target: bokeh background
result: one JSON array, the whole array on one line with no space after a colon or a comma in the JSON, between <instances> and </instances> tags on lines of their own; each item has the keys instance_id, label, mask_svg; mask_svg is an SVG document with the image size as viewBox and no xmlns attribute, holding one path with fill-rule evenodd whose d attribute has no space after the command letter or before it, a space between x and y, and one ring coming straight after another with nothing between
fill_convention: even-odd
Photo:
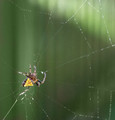
<instances>
[{"instance_id":1,"label":"bokeh background","mask_svg":"<svg viewBox=\"0 0 115 120\"><path fill-rule=\"evenodd\" d=\"M114 110L115 112L115 92L114 94L115 86L115 46L115 37L114 33L115 25L115 4L114 0L74 0L69 1L63 0L14 0L1 0L0 3L0 119L11 120L115 120ZM24 72L28 72L30 64L37 66L37 70L38 78L42 80L43 76L39 71L47 71L47 78L45 83L39 88L36 86L32 87L25 95L18 97L25 89L21 85L25 77L18 74L19 71ZM16 99L18 100L14 106L12 107Z\"/></svg>"}]
</instances>

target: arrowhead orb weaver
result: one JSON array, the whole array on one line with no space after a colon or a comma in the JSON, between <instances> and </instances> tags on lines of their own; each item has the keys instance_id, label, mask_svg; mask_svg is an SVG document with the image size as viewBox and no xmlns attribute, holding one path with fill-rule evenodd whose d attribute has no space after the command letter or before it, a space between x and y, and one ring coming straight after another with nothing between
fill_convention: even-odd
<instances>
[{"instance_id":1,"label":"arrowhead orb weaver","mask_svg":"<svg viewBox=\"0 0 115 120\"><path fill-rule=\"evenodd\" d=\"M46 76L46 72L40 72L45 75L44 76L44 77L42 81L37 78L36 67L35 65L34 67L34 71L32 74L31 66L30 64L29 69L29 73L23 72L18 72L18 73L23 75L27 77L22 83L22 86L25 87L29 87L34 85L35 83L38 87L45 82Z\"/></svg>"}]
</instances>

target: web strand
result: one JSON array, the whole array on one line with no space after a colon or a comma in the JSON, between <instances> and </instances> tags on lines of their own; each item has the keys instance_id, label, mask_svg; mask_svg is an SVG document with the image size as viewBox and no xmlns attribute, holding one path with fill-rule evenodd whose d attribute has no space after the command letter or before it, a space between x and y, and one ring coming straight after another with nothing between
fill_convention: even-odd
<instances>
[{"instance_id":1,"label":"web strand","mask_svg":"<svg viewBox=\"0 0 115 120\"><path fill-rule=\"evenodd\" d=\"M112 91L110 91L110 98L109 111L109 115L108 120L111 120L112 108Z\"/></svg>"}]
</instances>

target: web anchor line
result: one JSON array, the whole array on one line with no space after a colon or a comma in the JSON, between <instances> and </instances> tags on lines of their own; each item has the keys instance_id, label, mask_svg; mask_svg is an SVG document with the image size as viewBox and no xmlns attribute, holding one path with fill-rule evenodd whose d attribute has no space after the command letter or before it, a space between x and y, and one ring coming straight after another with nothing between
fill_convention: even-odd
<instances>
[{"instance_id":1,"label":"web anchor line","mask_svg":"<svg viewBox=\"0 0 115 120\"><path fill-rule=\"evenodd\" d=\"M103 51L113 47L115 47L115 44L112 44L112 46L110 45L106 47L102 48L101 47L98 51L98 49L93 51L88 54L83 55L79 57L77 57L71 60L67 60L69 61L63 63L56 67L56 69L58 69L63 66L65 65L76 61L82 59L89 57L97 53L103 52Z\"/></svg>"},{"instance_id":2,"label":"web anchor line","mask_svg":"<svg viewBox=\"0 0 115 120\"><path fill-rule=\"evenodd\" d=\"M62 24L66 24L67 23L77 15L81 8L85 5L88 0L85 0L79 8L79 10L78 8L76 12L75 10L75 13L64 22L62 22Z\"/></svg>"},{"instance_id":3,"label":"web anchor line","mask_svg":"<svg viewBox=\"0 0 115 120\"><path fill-rule=\"evenodd\" d=\"M19 94L10 108L6 114L3 118L2 120L5 120L6 118L12 110L15 105L18 101L18 98L23 95L27 93L26 92L30 89L27 89L25 90ZM22 100L22 99L21 98L21 100Z\"/></svg>"}]
</instances>

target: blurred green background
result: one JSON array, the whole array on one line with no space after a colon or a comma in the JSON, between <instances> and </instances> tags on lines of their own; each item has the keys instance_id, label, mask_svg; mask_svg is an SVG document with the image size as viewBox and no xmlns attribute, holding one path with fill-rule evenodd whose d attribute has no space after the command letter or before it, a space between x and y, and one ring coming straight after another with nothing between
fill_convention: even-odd
<instances>
[{"instance_id":1,"label":"blurred green background","mask_svg":"<svg viewBox=\"0 0 115 120\"><path fill-rule=\"evenodd\" d=\"M1 0L0 3L0 86L0 119L3 120L3 119L12 106L16 99L18 99L18 101L5 118L7 120L114 120L115 118L114 112L115 108L115 97L114 93L115 87L115 56L114 52L115 50L114 43L115 37L114 33L115 25L115 4L114 0L109 1L105 0L93 1L95 0L73 0L69 1L63 0L14 0ZM25 90L21 85L25 77L17 73L20 72L29 72L29 64L37 66L37 70L38 78L42 80L43 76L40 72L48 70L46 82L39 88L35 86L29 89L25 96L16 97Z\"/></svg>"}]
</instances>

